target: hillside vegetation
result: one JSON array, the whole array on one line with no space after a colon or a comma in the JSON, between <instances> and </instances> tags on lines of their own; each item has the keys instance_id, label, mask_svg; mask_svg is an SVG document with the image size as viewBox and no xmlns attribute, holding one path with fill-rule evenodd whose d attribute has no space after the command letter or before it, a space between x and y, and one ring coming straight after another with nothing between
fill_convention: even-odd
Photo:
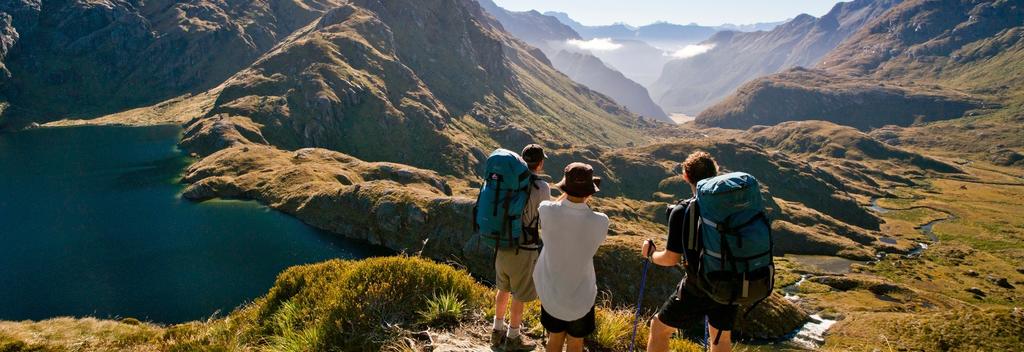
<instances>
[{"instance_id":1,"label":"hillside vegetation","mask_svg":"<svg viewBox=\"0 0 1024 352\"><path fill-rule=\"evenodd\" d=\"M477 171L490 149L542 143L549 157L545 170L557 176L570 161L588 161L605 181L591 206L612 218L609 237L594 257L601 299L598 332L587 341L592 351L620 351L626 346L642 260L637 247L646 238L665 245L665 206L692 195L682 175L682 160L697 149L713 153L724 171L747 171L760 179L776 239L777 293L740 320L735 333L754 351L763 343L786 342L814 316L839 321L815 346L837 350L1020 350L1024 319L1019 309L1024 281L1021 154L1021 54L1020 5L1011 1L856 1L821 19L798 18L786 28L810 26L823 36L797 36L807 50L838 45L817 68L792 70L752 82L698 119L699 125L672 126L644 119L555 69L541 50L516 39L474 0L357 0L341 2L175 2L78 1L53 4L22 0L0 4L0 93L6 124L108 114L95 119L63 119L51 125L180 123L185 127L180 146L198 159L183 172L183 198L197 202L220 198L255 200L333 234L382 246L405 255L356 261L334 261L292 268L282 273L268 294L222 317L169 326L128 319L59 318L37 322L0 322L0 351L67 350L197 351L202 350L452 350L480 348L487 340L489 281L493 274L493 255L464 247L473 233L469 217L480 182ZM158 90L123 95L136 101L102 101L98 97L142 84L129 80L69 98L56 94L36 100L30 96L52 86L59 93L76 74L114 73L164 51L148 52L176 36L148 28L181 28L189 57L165 55L158 59L194 61L211 79L178 91L166 75L143 73ZM679 267L651 269L644 303L646 315L672 291L682 274ZM68 60L72 71L25 74L29 53L46 63ZM244 45L246 55L214 60L209 53ZM61 50L87 44L108 48L79 57ZM540 337L535 303L526 313L530 336ZM673 342L677 350L698 350L686 332ZM558 24L531 14L521 15L537 21L542 36ZM22 113L35 104L55 109L44 117ZM839 261L842 270L825 270L814 261ZM855 40L893 49L877 51L850 43ZM95 66L79 70L76 58ZM158 61L178 73L186 69Z\"/></svg>"},{"instance_id":2,"label":"hillside vegetation","mask_svg":"<svg viewBox=\"0 0 1024 352\"><path fill-rule=\"evenodd\" d=\"M251 63L289 34L342 2L333 0L255 1L110 1L68 1L13 0L0 3L0 102L6 101L9 106L0 109L0 130L19 128L31 122L45 122L66 117L89 118L149 105L185 94L197 93L212 88Z\"/></svg>"},{"instance_id":3,"label":"hillside vegetation","mask_svg":"<svg viewBox=\"0 0 1024 352\"><path fill-rule=\"evenodd\" d=\"M1019 64L1024 46L1024 7L1013 1L961 1L909 0L902 3L874 19L827 54L813 71L797 70L760 78L749 83L729 98L703 112L696 120L700 124L745 128L758 124L774 124L782 121L811 119L826 120L862 128L878 128L891 124L910 128L892 128L881 138L899 143L899 135L906 133L903 142L940 150L998 154L1018 152L1023 139L1017 134L1021 109L1021 92L1024 74ZM846 108L841 98L861 98L860 110ZM789 102L796 110L780 110L768 100ZM969 118L950 121L931 121L956 119L965 116Z\"/></svg>"}]
</instances>

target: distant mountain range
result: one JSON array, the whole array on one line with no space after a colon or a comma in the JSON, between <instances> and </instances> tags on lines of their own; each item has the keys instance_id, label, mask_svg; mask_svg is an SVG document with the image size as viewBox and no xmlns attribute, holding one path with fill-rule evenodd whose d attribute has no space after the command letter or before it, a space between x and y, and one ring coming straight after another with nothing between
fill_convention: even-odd
<instances>
[{"instance_id":1,"label":"distant mountain range","mask_svg":"<svg viewBox=\"0 0 1024 352\"><path fill-rule=\"evenodd\" d=\"M591 50L590 52L631 79L649 88L661 76L663 68L670 61L679 58L677 52L685 49L712 36L716 32L724 30L739 30L746 31L769 30L785 22L761 23L746 25L703 26L695 24L684 25L661 22L638 27L621 24L590 26L584 25L571 18L568 14L559 12L546 12L545 15L554 17L577 32L583 41L604 41L614 45L614 49ZM578 43L584 46L589 43Z\"/></svg>"},{"instance_id":2,"label":"distant mountain range","mask_svg":"<svg viewBox=\"0 0 1024 352\"><path fill-rule=\"evenodd\" d=\"M550 60L554 67L574 80L608 96L632 111L646 117L667 122L671 122L666 113L651 99L647 89L608 65L588 51L570 46L567 41L582 39L578 33L553 17L544 15L536 11L515 12L503 9L490 0L479 0L480 5L501 23L505 30L526 42L542 50Z\"/></svg>"},{"instance_id":3,"label":"distant mountain range","mask_svg":"<svg viewBox=\"0 0 1024 352\"><path fill-rule=\"evenodd\" d=\"M642 26L636 27L621 23L606 25L589 26L572 19L569 14L561 12L545 12L544 14L556 18L573 29L585 39L602 38L608 38L620 40L639 40L654 44L668 44L666 49L671 49L680 44L699 42L706 39L716 32L724 30L745 31L765 31L770 30L786 21L740 25L726 24L719 26L704 26L693 23L684 25L665 22L658 22Z\"/></svg>"},{"instance_id":4,"label":"distant mountain range","mask_svg":"<svg viewBox=\"0 0 1024 352\"><path fill-rule=\"evenodd\" d=\"M700 114L696 122L707 125L737 128L775 124L781 121L815 119L832 121L864 129L877 128L890 124L907 126L915 123L958 118L973 110L972 114L992 114L1012 118L1024 112L1024 97L1020 93L1024 87L1024 8L1019 2L997 1L949 1L907 0L878 15L872 15L858 31L822 57L814 70L793 70L757 79L747 84L731 96ZM1003 133L992 130L988 139L994 139ZM875 0L872 4L890 4L883 0Z\"/></svg>"},{"instance_id":5,"label":"distant mountain range","mask_svg":"<svg viewBox=\"0 0 1024 352\"><path fill-rule=\"evenodd\" d=\"M747 33L732 31L719 32L700 44L708 49L705 53L667 63L660 77L650 87L651 93L656 102L669 112L678 112L694 115L724 98L749 80L797 66L813 66L827 53L866 24L897 4L900 0L857 0L837 4L825 15L819 18L803 14L769 31Z\"/></svg>"}]
</instances>

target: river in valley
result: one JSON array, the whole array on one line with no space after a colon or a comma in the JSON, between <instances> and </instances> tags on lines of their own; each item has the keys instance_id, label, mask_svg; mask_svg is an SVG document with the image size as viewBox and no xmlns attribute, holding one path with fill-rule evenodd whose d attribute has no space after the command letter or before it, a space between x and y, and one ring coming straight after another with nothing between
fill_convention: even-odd
<instances>
[{"instance_id":1,"label":"river in valley","mask_svg":"<svg viewBox=\"0 0 1024 352\"><path fill-rule=\"evenodd\" d=\"M177 180L192 160L175 146L182 130L176 125L140 128L108 127L47 128L0 135L0 289L0 320L42 319L59 316L132 317L166 324L206 318L218 311L222 314L267 292L279 272L289 266L337 258L359 258L387 253L379 248L339 238L306 225L296 219L253 202L237 201L212 201L198 204L179 198L183 187Z\"/></svg>"}]
</instances>

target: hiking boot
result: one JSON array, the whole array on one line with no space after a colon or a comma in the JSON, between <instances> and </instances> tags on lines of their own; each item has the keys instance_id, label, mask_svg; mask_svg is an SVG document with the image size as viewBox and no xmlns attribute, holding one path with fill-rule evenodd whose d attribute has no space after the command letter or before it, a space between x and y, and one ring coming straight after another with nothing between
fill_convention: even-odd
<instances>
[{"instance_id":1,"label":"hiking boot","mask_svg":"<svg viewBox=\"0 0 1024 352\"><path fill-rule=\"evenodd\" d=\"M504 350L507 351L532 351L536 348L535 344L526 340L523 335L520 335L516 337L505 337Z\"/></svg>"},{"instance_id":2,"label":"hiking boot","mask_svg":"<svg viewBox=\"0 0 1024 352\"><path fill-rule=\"evenodd\" d=\"M497 349L503 346L505 339L506 331L502 330L492 330L491 339L491 345L492 349Z\"/></svg>"}]
</instances>

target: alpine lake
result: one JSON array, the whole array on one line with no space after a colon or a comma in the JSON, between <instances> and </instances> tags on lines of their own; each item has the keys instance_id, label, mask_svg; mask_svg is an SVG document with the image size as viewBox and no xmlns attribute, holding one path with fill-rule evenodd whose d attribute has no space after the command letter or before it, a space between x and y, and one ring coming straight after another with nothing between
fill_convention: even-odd
<instances>
[{"instance_id":1,"label":"alpine lake","mask_svg":"<svg viewBox=\"0 0 1024 352\"><path fill-rule=\"evenodd\" d=\"M0 304L0 320L37 320L61 316L92 316L100 318L132 318L163 323L176 323L223 315L265 293L283 268L335 258L354 259L388 253L382 249L320 231L293 218L251 201L219 200L196 203L182 199L179 179L193 159L175 146L182 132L179 126L97 127L44 128L0 135Z\"/></svg>"}]
</instances>

